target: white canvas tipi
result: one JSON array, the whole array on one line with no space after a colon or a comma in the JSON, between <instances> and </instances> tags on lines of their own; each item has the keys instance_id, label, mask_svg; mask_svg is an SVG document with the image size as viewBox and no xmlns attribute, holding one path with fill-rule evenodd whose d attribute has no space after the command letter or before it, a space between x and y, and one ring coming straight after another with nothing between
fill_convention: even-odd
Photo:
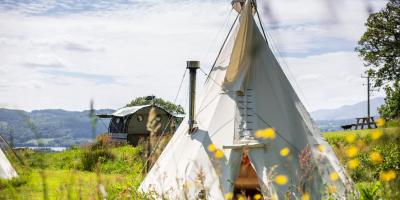
<instances>
[{"instance_id":1,"label":"white canvas tipi","mask_svg":"<svg viewBox=\"0 0 400 200\"><path fill-rule=\"evenodd\" d=\"M332 150L316 128L262 35L253 17L254 9L253 1L248 0L241 10L239 20L223 48L212 70L197 104L195 120L197 125L197 130L189 135L187 123L182 123L142 183L139 189L170 199L224 199L237 198L237 195L261 195L266 199L283 199L288 196L295 198L308 197L319 199L327 195L327 187L335 198L344 199L350 183Z\"/></svg>"},{"instance_id":2,"label":"white canvas tipi","mask_svg":"<svg viewBox=\"0 0 400 200\"><path fill-rule=\"evenodd\" d=\"M5 154L0 147L0 178L3 179L9 179L13 178L17 176L17 174L16 172L7 158Z\"/></svg>"}]
</instances>

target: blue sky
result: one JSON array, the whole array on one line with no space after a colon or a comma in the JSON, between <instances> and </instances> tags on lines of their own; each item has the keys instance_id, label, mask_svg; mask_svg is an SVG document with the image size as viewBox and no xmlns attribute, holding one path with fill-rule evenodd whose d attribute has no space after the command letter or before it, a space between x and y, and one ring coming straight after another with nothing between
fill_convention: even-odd
<instances>
[{"instance_id":1,"label":"blue sky","mask_svg":"<svg viewBox=\"0 0 400 200\"><path fill-rule=\"evenodd\" d=\"M134 97L152 94L171 100L176 94L185 66L185 61L192 59L200 60L205 72L209 69L236 13L231 11L229 0L170 0L160 1L152 0L112 1L12 1L0 0L0 107L15 108L29 110L51 108L60 108L70 110L86 110L90 99L94 99L96 108L118 108L123 106ZM258 5L264 25L278 57L303 102L309 110L338 107L342 105L356 103L365 99L365 90L361 76L364 70L363 63L353 51L358 39L365 30L364 23L368 16L368 10L380 10L387 2L383 0L259 0ZM185 105L186 96L184 92L178 99L178 103ZM205 80L200 74L199 81ZM186 84L182 91L186 92Z\"/></svg>"}]
</instances>

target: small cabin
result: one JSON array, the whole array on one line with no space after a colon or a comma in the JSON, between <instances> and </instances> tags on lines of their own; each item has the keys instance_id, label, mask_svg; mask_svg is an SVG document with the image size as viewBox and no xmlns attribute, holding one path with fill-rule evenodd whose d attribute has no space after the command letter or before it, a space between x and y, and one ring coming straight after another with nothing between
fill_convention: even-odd
<instances>
[{"instance_id":1,"label":"small cabin","mask_svg":"<svg viewBox=\"0 0 400 200\"><path fill-rule=\"evenodd\" d=\"M125 141L134 146L138 145L140 139L145 139L150 136L150 132L153 131L157 135L161 135L164 131L164 134L172 134L176 128L182 120L182 117L176 114L171 113L160 107L155 105L143 105L139 106L134 106L121 108L110 115L97 115L101 118L111 118L109 125L108 130L111 135L113 140L124 142Z\"/></svg>"}]
</instances>

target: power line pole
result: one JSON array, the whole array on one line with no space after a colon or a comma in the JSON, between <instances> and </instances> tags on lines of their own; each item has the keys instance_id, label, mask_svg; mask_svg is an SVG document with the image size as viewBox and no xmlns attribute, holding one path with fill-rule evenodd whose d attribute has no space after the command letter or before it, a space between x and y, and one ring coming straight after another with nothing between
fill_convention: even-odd
<instances>
[{"instance_id":1,"label":"power line pole","mask_svg":"<svg viewBox=\"0 0 400 200\"><path fill-rule=\"evenodd\" d=\"M370 76L371 75L369 75L365 77L363 76L360 77L368 79L367 80L367 85L366 83L367 87L367 124L369 130L371 127L371 123L370 106L370 99L371 91L374 91L371 89ZM363 85L365 85L364 83Z\"/></svg>"}]
</instances>

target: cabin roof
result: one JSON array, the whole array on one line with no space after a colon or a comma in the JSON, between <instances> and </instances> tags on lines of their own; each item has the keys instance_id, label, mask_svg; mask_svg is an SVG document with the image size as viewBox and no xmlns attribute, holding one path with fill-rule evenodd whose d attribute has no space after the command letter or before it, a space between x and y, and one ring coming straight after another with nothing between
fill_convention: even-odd
<instances>
[{"instance_id":1,"label":"cabin roof","mask_svg":"<svg viewBox=\"0 0 400 200\"><path fill-rule=\"evenodd\" d=\"M143 105L139 106L135 106L125 107L118 110L111 114L114 116L119 117L123 117L134 113L143 108L145 108L150 106L152 105Z\"/></svg>"},{"instance_id":2,"label":"cabin roof","mask_svg":"<svg viewBox=\"0 0 400 200\"><path fill-rule=\"evenodd\" d=\"M161 107L154 105L141 105L139 106L134 106L126 107L116 110L114 113L105 115L96 115L99 116L101 118L121 117L124 117L133 114L142 109L145 108L153 106L159 108L163 110L169 114L173 116L178 118L182 118L184 116L181 114L171 113L167 111Z\"/></svg>"}]
</instances>

